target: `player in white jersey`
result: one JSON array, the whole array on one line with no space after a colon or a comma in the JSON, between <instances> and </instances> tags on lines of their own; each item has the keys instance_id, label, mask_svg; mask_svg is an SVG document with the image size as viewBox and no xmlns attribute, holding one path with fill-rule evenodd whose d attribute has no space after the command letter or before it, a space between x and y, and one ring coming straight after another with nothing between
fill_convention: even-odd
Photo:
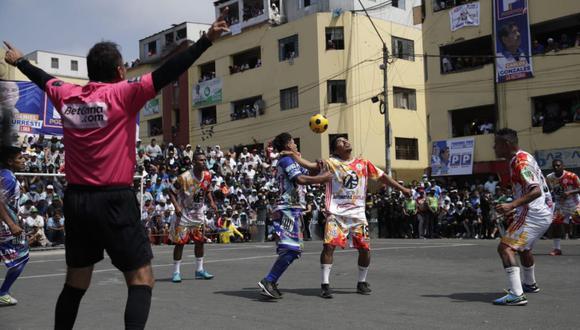
<instances>
[{"instance_id":1,"label":"player in white jersey","mask_svg":"<svg viewBox=\"0 0 580 330\"><path fill-rule=\"evenodd\" d=\"M497 305L527 305L527 298L524 292L531 293L539 292L534 273L534 258L532 252L533 245L548 229L552 221L552 213L553 205L547 184L539 166L533 156L519 148L517 132L511 129L505 128L496 132L494 148L496 156L509 162L510 178L514 198L512 202L499 204L496 207L496 211L509 219L509 225L498 247L498 251L507 275L509 288L506 295L492 302ZM520 278L520 272L514 252L518 252L523 269L523 284Z\"/></svg>"},{"instance_id":2,"label":"player in white jersey","mask_svg":"<svg viewBox=\"0 0 580 330\"><path fill-rule=\"evenodd\" d=\"M551 256L557 256L562 255L560 240L565 237L565 233L568 233L570 224L580 222L580 180L579 176L572 172L565 170L563 162L559 159L554 159L552 165L554 172L547 175L547 180L553 196L555 205L553 222L551 228L551 236L554 242L554 249L550 253Z\"/></svg>"},{"instance_id":3,"label":"player in white jersey","mask_svg":"<svg viewBox=\"0 0 580 330\"><path fill-rule=\"evenodd\" d=\"M368 225L365 213L367 187L368 179L376 180L402 191L406 196L411 196L411 190L402 186L375 166L368 160L352 157L352 148L350 142L345 137L339 137L331 141L331 150L332 156L323 163L333 175L333 180L327 184L326 195L326 204L327 218L325 229L323 250L321 254L321 298L333 298L329 283L330 273L333 261L333 253L336 247L345 248L350 237L351 246L359 250L358 265L358 274L357 293L368 295L371 291L366 279L370 262L370 250L368 232ZM294 155L300 164L309 169L317 168L318 164L309 162Z\"/></svg>"},{"instance_id":4,"label":"player in white jersey","mask_svg":"<svg viewBox=\"0 0 580 330\"><path fill-rule=\"evenodd\" d=\"M174 250L174 270L172 280L175 283L181 282L181 278L180 267L184 245L191 240L194 242L194 249L196 260L196 264L195 279L212 279L214 276L206 271L203 267L205 236L205 203L206 197L210 205L217 213L217 208L213 199L212 193L209 189L211 182L211 174L205 169L206 157L202 152L196 152L193 157L193 169L188 170L179 176L170 191L170 197L176 211L176 215L170 225L170 238L175 245Z\"/></svg>"}]
</instances>

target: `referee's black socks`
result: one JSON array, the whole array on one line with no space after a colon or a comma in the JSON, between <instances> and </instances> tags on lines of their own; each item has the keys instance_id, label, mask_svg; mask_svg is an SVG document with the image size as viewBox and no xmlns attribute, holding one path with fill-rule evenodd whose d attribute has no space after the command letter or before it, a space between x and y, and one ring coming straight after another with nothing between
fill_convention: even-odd
<instances>
[{"instance_id":1,"label":"referee's black socks","mask_svg":"<svg viewBox=\"0 0 580 330\"><path fill-rule=\"evenodd\" d=\"M125 328L128 330L144 329L147 321L151 303L152 289L150 286L142 285L133 285L128 287L128 295L124 317L125 319Z\"/></svg>"},{"instance_id":2,"label":"referee's black socks","mask_svg":"<svg viewBox=\"0 0 580 330\"><path fill-rule=\"evenodd\" d=\"M72 287L65 283L65 284L57 301L55 313L55 330L67 330L73 328L77 315L79 306L82 298L87 290Z\"/></svg>"}]
</instances>

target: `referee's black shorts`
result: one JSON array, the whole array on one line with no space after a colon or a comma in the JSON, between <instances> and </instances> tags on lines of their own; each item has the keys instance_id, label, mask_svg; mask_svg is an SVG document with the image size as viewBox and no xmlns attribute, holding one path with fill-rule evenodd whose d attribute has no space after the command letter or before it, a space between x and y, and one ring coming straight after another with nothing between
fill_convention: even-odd
<instances>
[{"instance_id":1,"label":"referee's black shorts","mask_svg":"<svg viewBox=\"0 0 580 330\"><path fill-rule=\"evenodd\" d=\"M153 256L147 234L140 220L140 208L134 191L129 187L98 187L70 185L65 192L64 201L66 261L68 267L81 268L91 266L104 258L104 251L106 250L114 266L123 272L135 270L149 263Z\"/></svg>"}]
</instances>

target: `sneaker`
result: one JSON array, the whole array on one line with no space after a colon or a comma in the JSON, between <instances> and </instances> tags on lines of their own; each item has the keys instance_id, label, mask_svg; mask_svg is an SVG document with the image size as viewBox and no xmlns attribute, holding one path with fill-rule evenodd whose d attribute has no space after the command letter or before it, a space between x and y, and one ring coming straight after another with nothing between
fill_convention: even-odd
<instances>
[{"instance_id":1,"label":"sneaker","mask_svg":"<svg viewBox=\"0 0 580 330\"><path fill-rule=\"evenodd\" d=\"M195 274L195 279L200 279L209 280L215 277L211 274L204 270L201 271L196 271Z\"/></svg>"},{"instance_id":2,"label":"sneaker","mask_svg":"<svg viewBox=\"0 0 580 330\"><path fill-rule=\"evenodd\" d=\"M540 290L536 283L529 285L522 283L522 285L524 293L538 293Z\"/></svg>"},{"instance_id":3,"label":"sneaker","mask_svg":"<svg viewBox=\"0 0 580 330\"><path fill-rule=\"evenodd\" d=\"M527 298L525 294L523 294L519 296L515 295L511 290L506 290L506 295L493 301L494 306L495 305L514 306L522 306L527 304Z\"/></svg>"},{"instance_id":4,"label":"sneaker","mask_svg":"<svg viewBox=\"0 0 580 330\"><path fill-rule=\"evenodd\" d=\"M174 274L173 272L172 282L175 283L180 283L182 280L179 272L175 272Z\"/></svg>"},{"instance_id":5,"label":"sneaker","mask_svg":"<svg viewBox=\"0 0 580 330\"><path fill-rule=\"evenodd\" d=\"M280 299L281 297L278 293L274 283L271 282L266 280L267 279L262 279L258 284L259 286L262 290L261 294L267 297L273 298L276 299Z\"/></svg>"},{"instance_id":6,"label":"sneaker","mask_svg":"<svg viewBox=\"0 0 580 330\"><path fill-rule=\"evenodd\" d=\"M357 285L357 293L364 295L370 295L370 294L372 291L368 282L358 282Z\"/></svg>"},{"instance_id":7,"label":"sneaker","mask_svg":"<svg viewBox=\"0 0 580 330\"><path fill-rule=\"evenodd\" d=\"M0 296L0 306L12 306L17 304L18 302L17 300L8 294L7 294Z\"/></svg>"},{"instance_id":8,"label":"sneaker","mask_svg":"<svg viewBox=\"0 0 580 330\"><path fill-rule=\"evenodd\" d=\"M562 255L562 251L559 249L555 249L548 254L551 256L560 256Z\"/></svg>"},{"instance_id":9,"label":"sneaker","mask_svg":"<svg viewBox=\"0 0 580 330\"><path fill-rule=\"evenodd\" d=\"M273 283L274 290L275 290L277 294L281 297L283 296L282 292L280 291L278 287L278 283Z\"/></svg>"},{"instance_id":10,"label":"sneaker","mask_svg":"<svg viewBox=\"0 0 580 330\"><path fill-rule=\"evenodd\" d=\"M320 296L323 298L328 299L333 298L333 295L331 290L329 284L321 284L321 292Z\"/></svg>"}]
</instances>

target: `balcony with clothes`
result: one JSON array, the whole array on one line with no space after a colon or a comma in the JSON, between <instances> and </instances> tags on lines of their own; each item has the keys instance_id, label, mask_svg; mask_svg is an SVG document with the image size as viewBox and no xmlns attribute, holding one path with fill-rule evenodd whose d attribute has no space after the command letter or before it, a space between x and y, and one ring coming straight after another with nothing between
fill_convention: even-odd
<instances>
[{"instance_id":1,"label":"balcony with clothes","mask_svg":"<svg viewBox=\"0 0 580 330\"><path fill-rule=\"evenodd\" d=\"M236 34L241 33L242 29L266 22L276 25L283 23L283 19L282 10L283 0L220 0L214 2L216 13L216 17L222 14L223 10L227 7L229 8L229 12L225 19L230 26L231 33Z\"/></svg>"}]
</instances>

